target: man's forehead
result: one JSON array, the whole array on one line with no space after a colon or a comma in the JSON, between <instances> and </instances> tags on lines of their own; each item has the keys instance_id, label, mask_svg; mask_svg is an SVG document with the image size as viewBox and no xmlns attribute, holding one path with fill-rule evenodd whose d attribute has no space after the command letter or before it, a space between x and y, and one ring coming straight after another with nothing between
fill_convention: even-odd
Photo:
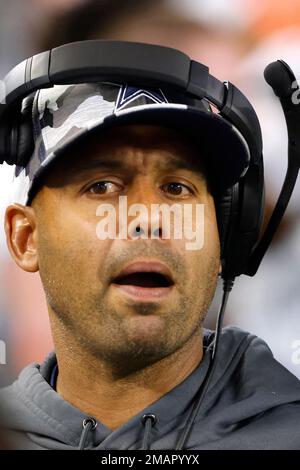
<instances>
[{"instance_id":1,"label":"man's forehead","mask_svg":"<svg viewBox=\"0 0 300 470\"><path fill-rule=\"evenodd\" d=\"M87 136L87 144L99 143L107 146L116 147L119 145L140 147L163 148L168 147L179 148L184 147L194 149L195 146L185 132L178 132L178 130L162 126L148 125L141 125L117 125L102 131L97 139L97 135L91 136L90 140Z\"/></svg>"},{"instance_id":2,"label":"man's forehead","mask_svg":"<svg viewBox=\"0 0 300 470\"><path fill-rule=\"evenodd\" d=\"M95 135L86 139L61 158L61 163L65 169L70 172L83 172L95 169L125 170L136 166L140 166L142 162L150 163L161 171L183 169L196 172L203 169L203 163L196 148L189 142L186 136L179 135L174 130L162 128L154 126L126 126L115 129L110 129L98 137Z\"/></svg>"},{"instance_id":3,"label":"man's forehead","mask_svg":"<svg viewBox=\"0 0 300 470\"><path fill-rule=\"evenodd\" d=\"M103 156L94 156L91 158L83 158L77 161L71 170L77 172L77 173L103 169L103 171L108 170L122 171L123 170L132 170L149 165L161 172L166 171L186 170L198 173L201 169L201 165L195 160L166 155L161 155L156 159L154 154L145 155L135 155L132 153L130 158L125 154L121 156L115 155L113 156L107 155L107 157Z\"/></svg>"}]
</instances>

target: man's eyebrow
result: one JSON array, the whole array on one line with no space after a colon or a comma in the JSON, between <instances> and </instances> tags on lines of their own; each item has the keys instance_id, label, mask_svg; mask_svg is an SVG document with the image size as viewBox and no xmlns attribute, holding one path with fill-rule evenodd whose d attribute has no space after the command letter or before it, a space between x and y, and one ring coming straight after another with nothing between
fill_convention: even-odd
<instances>
[{"instance_id":1,"label":"man's eyebrow","mask_svg":"<svg viewBox=\"0 0 300 470\"><path fill-rule=\"evenodd\" d=\"M97 168L110 169L117 169L126 168L125 162L124 162L120 160L109 159L109 157L106 157L108 158L89 160L81 160L80 162L76 162L76 164L74 168L74 171L85 171L91 169Z\"/></svg>"},{"instance_id":2,"label":"man's eyebrow","mask_svg":"<svg viewBox=\"0 0 300 470\"><path fill-rule=\"evenodd\" d=\"M77 161L74 166L70 165L70 172L79 174L79 173L95 169L112 170L127 170L132 167L125 161L118 159L114 159L107 157L103 158L91 159ZM194 172L199 176L203 177L204 174L203 169L203 164L196 160L190 160L176 159L166 156L162 156L161 160L156 162L156 166L158 170L162 172L167 171L182 170L186 170Z\"/></svg>"},{"instance_id":3,"label":"man's eyebrow","mask_svg":"<svg viewBox=\"0 0 300 470\"><path fill-rule=\"evenodd\" d=\"M179 169L188 170L194 172L195 172L199 175L203 176L204 172L203 171L203 164L201 164L201 162L194 159L192 160L175 159L173 158L163 157L162 161L158 161L158 166L162 171L175 170Z\"/></svg>"}]
</instances>

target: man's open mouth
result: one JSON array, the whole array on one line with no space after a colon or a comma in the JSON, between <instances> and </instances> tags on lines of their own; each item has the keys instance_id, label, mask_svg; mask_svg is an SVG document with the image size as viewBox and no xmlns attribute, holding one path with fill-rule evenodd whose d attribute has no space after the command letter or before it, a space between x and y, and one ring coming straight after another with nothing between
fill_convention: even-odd
<instances>
[{"instance_id":1,"label":"man's open mouth","mask_svg":"<svg viewBox=\"0 0 300 470\"><path fill-rule=\"evenodd\" d=\"M128 266L120 272L117 276L112 279L112 285L131 295L139 297L162 297L169 293L174 285L174 281L170 270L164 265L160 263L154 263L136 262Z\"/></svg>"},{"instance_id":2,"label":"man's open mouth","mask_svg":"<svg viewBox=\"0 0 300 470\"><path fill-rule=\"evenodd\" d=\"M146 288L165 287L175 284L168 277L162 274L153 272L137 272L123 276L118 276L113 282L120 285L131 285L138 286Z\"/></svg>"}]
</instances>

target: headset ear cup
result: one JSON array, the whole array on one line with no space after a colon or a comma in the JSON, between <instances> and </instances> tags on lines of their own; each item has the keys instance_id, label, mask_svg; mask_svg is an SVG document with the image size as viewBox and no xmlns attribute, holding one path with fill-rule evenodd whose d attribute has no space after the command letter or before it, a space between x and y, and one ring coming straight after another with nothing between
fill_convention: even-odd
<instances>
[{"instance_id":1,"label":"headset ear cup","mask_svg":"<svg viewBox=\"0 0 300 470\"><path fill-rule=\"evenodd\" d=\"M225 279L233 279L237 276L247 273L250 256L259 239L262 222L264 203L264 192L263 163L261 158L260 165L250 165L246 175L225 194L220 201L218 208L218 220L220 235L222 254L222 277Z\"/></svg>"},{"instance_id":2,"label":"headset ear cup","mask_svg":"<svg viewBox=\"0 0 300 470\"><path fill-rule=\"evenodd\" d=\"M216 207L216 213L219 233L220 243L221 257L222 267L226 261L228 235L231 217L232 211L232 207L233 191L230 187L222 196L218 196L215 201Z\"/></svg>"},{"instance_id":3,"label":"headset ear cup","mask_svg":"<svg viewBox=\"0 0 300 470\"><path fill-rule=\"evenodd\" d=\"M15 121L11 127L9 148L10 158L11 164L14 164L20 167L24 167L26 166L34 148L32 119L31 116L32 107L34 96L35 95L31 95L24 99L22 105L22 109L19 115L19 118Z\"/></svg>"},{"instance_id":4,"label":"headset ear cup","mask_svg":"<svg viewBox=\"0 0 300 470\"><path fill-rule=\"evenodd\" d=\"M17 134L17 151L15 160L17 165L24 167L28 164L28 160L34 149L33 133L31 120L27 119L23 119L25 120L19 124Z\"/></svg>"},{"instance_id":5,"label":"headset ear cup","mask_svg":"<svg viewBox=\"0 0 300 470\"><path fill-rule=\"evenodd\" d=\"M5 124L0 125L0 164L5 162L10 165L15 165L15 158L14 160L15 154L11 154L11 139L14 138L16 130L12 124L11 117L7 115L5 118Z\"/></svg>"},{"instance_id":6,"label":"headset ear cup","mask_svg":"<svg viewBox=\"0 0 300 470\"><path fill-rule=\"evenodd\" d=\"M244 247L244 240L238 230L239 222L241 215L240 198L241 196L240 183L236 183L223 194L217 205L217 218L220 237L222 271L222 277L235 277L241 273L237 271L237 265L243 264L245 260Z\"/></svg>"}]
</instances>

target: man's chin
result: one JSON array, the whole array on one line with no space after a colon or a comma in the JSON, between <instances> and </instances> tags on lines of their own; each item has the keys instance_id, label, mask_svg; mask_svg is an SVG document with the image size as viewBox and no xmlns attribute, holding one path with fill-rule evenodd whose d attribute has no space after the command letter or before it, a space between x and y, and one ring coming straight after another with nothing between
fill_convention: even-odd
<instances>
[{"instance_id":1,"label":"man's chin","mask_svg":"<svg viewBox=\"0 0 300 470\"><path fill-rule=\"evenodd\" d=\"M166 349L166 344L162 344L158 341L145 341L142 337L136 338L129 344L123 345L115 354L110 351L110 355L107 362L107 366L109 364L111 373L113 373L114 377L119 379L139 371L159 362L167 356L168 356L173 352Z\"/></svg>"},{"instance_id":2,"label":"man's chin","mask_svg":"<svg viewBox=\"0 0 300 470\"><path fill-rule=\"evenodd\" d=\"M130 317L126 319L126 332L129 340L134 342L147 345L148 344L157 341L158 339L166 336L166 330L167 326L164 318L158 315L152 314L146 315L135 315Z\"/></svg>"},{"instance_id":3,"label":"man's chin","mask_svg":"<svg viewBox=\"0 0 300 470\"><path fill-rule=\"evenodd\" d=\"M156 315L140 316L136 315L126 319L124 326L125 330L125 340L122 348L121 344L117 354L121 352L120 359L130 365L133 369L138 367L150 365L152 363L158 361L172 352L169 345L167 327L165 319Z\"/></svg>"}]
</instances>

